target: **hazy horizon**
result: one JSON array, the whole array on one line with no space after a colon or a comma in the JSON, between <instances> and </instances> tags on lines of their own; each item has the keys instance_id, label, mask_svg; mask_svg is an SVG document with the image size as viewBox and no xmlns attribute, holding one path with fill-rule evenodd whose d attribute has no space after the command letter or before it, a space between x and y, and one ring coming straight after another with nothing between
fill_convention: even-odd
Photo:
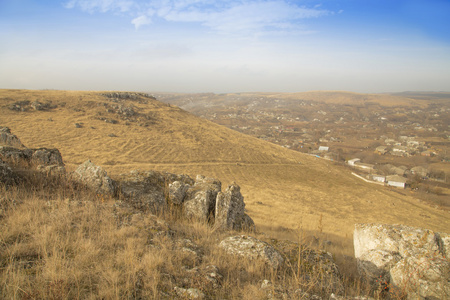
<instances>
[{"instance_id":1,"label":"hazy horizon","mask_svg":"<svg viewBox=\"0 0 450 300\"><path fill-rule=\"evenodd\" d=\"M8 0L0 2L0 88L79 90L123 90L190 93L203 92L225 93L242 92L298 92L326 90L378 93L413 91L450 91L450 21L447 17L450 13L450 2L442 0L372 0L362 1L326 0L322 1L248 0L244 1L172 0L145 1L141 0L67 0L63 1Z\"/></svg>"}]
</instances>

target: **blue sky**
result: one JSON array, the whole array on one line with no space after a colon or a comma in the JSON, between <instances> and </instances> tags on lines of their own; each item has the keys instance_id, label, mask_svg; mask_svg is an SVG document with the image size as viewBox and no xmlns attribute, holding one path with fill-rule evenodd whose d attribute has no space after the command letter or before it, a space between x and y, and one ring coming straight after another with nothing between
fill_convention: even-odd
<instances>
[{"instance_id":1,"label":"blue sky","mask_svg":"<svg viewBox=\"0 0 450 300\"><path fill-rule=\"evenodd\" d=\"M343 90L359 92L394 92L410 90L450 91L450 0L325 0L321 1L247 0L214 1L208 0L64 0L0 0L0 88L95 90L121 90L183 92L243 92L248 91L297 92L313 90Z\"/></svg>"}]
</instances>

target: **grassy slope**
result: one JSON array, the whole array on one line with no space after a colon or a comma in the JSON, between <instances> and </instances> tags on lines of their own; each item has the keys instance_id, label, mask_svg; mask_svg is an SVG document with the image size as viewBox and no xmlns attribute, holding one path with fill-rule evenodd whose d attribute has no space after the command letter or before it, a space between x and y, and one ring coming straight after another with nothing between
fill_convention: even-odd
<instances>
[{"instance_id":1,"label":"grassy slope","mask_svg":"<svg viewBox=\"0 0 450 300\"><path fill-rule=\"evenodd\" d=\"M339 168L328 162L249 137L194 116L175 107L170 107L157 101L151 101L148 105L133 103L142 113L151 113L157 122L149 127L141 127L133 123L125 125L123 120L118 124L110 124L94 118L97 113L106 111L99 103L111 102L96 92L0 90L0 125L9 127L27 147L55 147L60 150L69 170L89 158L95 163L103 166L110 174L115 175L135 169L153 169L192 175L201 174L218 178L224 186L234 181L238 183L245 198L249 215L254 219L257 225L293 228L316 229L322 214L324 232L350 238L355 222L399 223L450 232L450 214L420 203L405 192L400 193L363 182L349 174L348 170ZM49 112L14 112L7 109L6 105L21 100L50 100L59 107ZM74 123L83 123L83 128L76 128ZM108 137L112 132L118 137ZM67 103L63 108L61 102Z\"/></svg>"}]
</instances>

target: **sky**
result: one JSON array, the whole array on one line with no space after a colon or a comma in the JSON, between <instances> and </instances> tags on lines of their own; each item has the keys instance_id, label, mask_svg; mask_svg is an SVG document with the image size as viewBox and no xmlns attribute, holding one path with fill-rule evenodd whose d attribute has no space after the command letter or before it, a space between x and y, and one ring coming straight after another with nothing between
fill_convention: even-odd
<instances>
[{"instance_id":1,"label":"sky","mask_svg":"<svg viewBox=\"0 0 450 300\"><path fill-rule=\"evenodd\" d=\"M366 93L411 91L450 91L450 0L309 0L299 1L277 0L230 0L226 1L194 0L0 0L0 88L83 90L113 90L155 92L299 92L315 90L341 90Z\"/></svg>"}]
</instances>

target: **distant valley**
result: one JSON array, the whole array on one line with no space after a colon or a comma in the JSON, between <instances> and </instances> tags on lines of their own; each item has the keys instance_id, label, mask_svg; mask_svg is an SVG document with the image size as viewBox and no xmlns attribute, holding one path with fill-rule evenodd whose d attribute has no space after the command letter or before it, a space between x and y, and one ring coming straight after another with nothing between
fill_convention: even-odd
<instances>
[{"instance_id":1,"label":"distant valley","mask_svg":"<svg viewBox=\"0 0 450 300\"><path fill-rule=\"evenodd\" d=\"M398 175L404 177L410 187L417 191L416 196L421 199L440 206L445 209L450 209L450 201L447 193L450 181L450 93L416 92L409 92L390 94L363 94L330 91L331 92L280 93L198 94L157 94L158 99L167 103L172 103L197 115L232 129L293 150L313 155L342 164L353 159L358 159L361 167L354 170L364 176L375 175Z\"/></svg>"}]
</instances>

